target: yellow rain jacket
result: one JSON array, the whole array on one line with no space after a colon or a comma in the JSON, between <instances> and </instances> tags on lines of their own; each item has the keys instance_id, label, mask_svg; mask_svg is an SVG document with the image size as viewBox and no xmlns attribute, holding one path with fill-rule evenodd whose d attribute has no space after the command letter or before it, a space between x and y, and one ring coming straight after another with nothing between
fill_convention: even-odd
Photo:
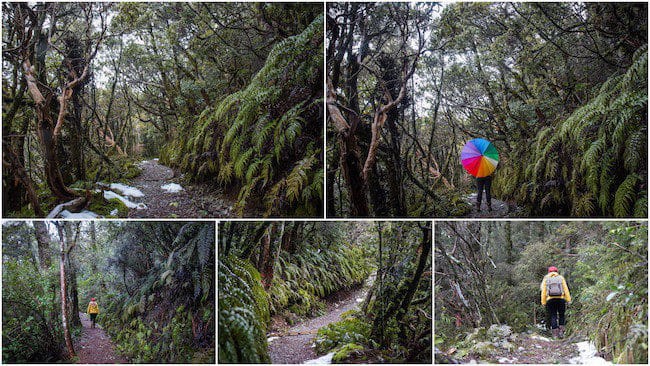
<instances>
[{"instance_id":1,"label":"yellow rain jacket","mask_svg":"<svg viewBox=\"0 0 650 366\"><path fill-rule=\"evenodd\" d=\"M540 286L541 290L541 304L546 306L547 301L551 299L564 299L568 304L572 301L570 293L565 279L560 275L556 272L549 272L544 278ZM553 296L547 295L547 289L546 282L547 278L551 277L555 277L558 276L562 279L563 295L559 296Z\"/></svg>"},{"instance_id":2,"label":"yellow rain jacket","mask_svg":"<svg viewBox=\"0 0 650 366\"><path fill-rule=\"evenodd\" d=\"M99 312L99 310L97 302L95 302L91 301L88 306L87 311L88 314L98 314Z\"/></svg>"}]
</instances>

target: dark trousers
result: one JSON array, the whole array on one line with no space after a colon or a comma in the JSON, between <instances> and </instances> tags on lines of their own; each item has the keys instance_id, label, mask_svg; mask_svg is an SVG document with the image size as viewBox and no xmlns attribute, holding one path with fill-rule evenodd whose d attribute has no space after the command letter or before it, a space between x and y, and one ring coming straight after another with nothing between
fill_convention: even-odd
<instances>
[{"instance_id":1,"label":"dark trousers","mask_svg":"<svg viewBox=\"0 0 650 366\"><path fill-rule=\"evenodd\" d=\"M565 319L566 301L563 299L549 299L546 304L546 308L550 318L551 329L555 329L559 326L565 326Z\"/></svg>"},{"instance_id":2,"label":"dark trousers","mask_svg":"<svg viewBox=\"0 0 650 366\"><path fill-rule=\"evenodd\" d=\"M486 196L486 201L489 207L491 204L491 189L492 175L485 177L476 179L478 193L477 198L477 202L480 207L482 199L483 190L485 190Z\"/></svg>"},{"instance_id":3,"label":"dark trousers","mask_svg":"<svg viewBox=\"0 0 650 366\"><path fill-rule=\"evenodd\" d=\"M94 327L95 326L97 314L90 314L91 321L92 323L92 327Z\"/></svg>"}]
</instances>

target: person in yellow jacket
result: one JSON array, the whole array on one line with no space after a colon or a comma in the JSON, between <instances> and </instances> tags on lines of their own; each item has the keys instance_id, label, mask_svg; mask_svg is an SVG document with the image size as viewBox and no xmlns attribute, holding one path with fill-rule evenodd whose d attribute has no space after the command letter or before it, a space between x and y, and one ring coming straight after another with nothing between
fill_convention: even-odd
<instances>
[{"instance_id":1,"label":"person in yellow jacket","mask_svg":"<svg viewBox=\"0 0 650 366\"><path fill-rule=\"evenodd\" d=\"M98 315L99 311L98 305L95 298L91 298L91 300L88 305L87 312L90 316L92 323L92 328L95 328L95 324L97 315Z\"/></svg>"},{"instance_id":2,"label":"person in yellow jacket","mask_svg":"<svg viewBox=\"0 0 650 366\"><path fill-rule=\"evenodd\" d=\"M548 273L544 278L540 286L541 292L541 304L545 306L550 318L551 329L554 337L563 337L566 322L565 317L566 304L572 301L568 286L564 277L559 274L558 269L554 266L548 267Z\"/></svg>"}]
</instances>

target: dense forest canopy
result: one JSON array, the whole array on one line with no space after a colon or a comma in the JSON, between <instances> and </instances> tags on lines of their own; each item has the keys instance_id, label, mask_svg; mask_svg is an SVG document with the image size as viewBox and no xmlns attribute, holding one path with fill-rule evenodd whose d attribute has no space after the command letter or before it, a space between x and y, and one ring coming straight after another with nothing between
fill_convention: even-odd
<instances>
[{"instance_id":1,"label":"dense forest canopy","mask_svg":"<svg viewBox=\"0 0 650 366\"><path fill-rule=\"evenodd\" d=\"M330 216L466 216L469 211L466 197L474 181L460 165L460 151L466 141L480 136L494 143L500 157L492 188L496 196L530 216L592 216L647 217L647 3L563 3L453 3L449 4L397 3L328 3L327 8L327 83L328 141L334 142L328 152L327 211Z\"/></svg>"},{"instance_id":2,"label":"dense forest canopy","mask_svg":"<svg viewBox=\"0 0 650 366\"><path fill-rule=\"evenodd\" d=\"M436 326L435 330L436 360L445 361L438 353L446 353L457 359L469 360L468 356L496 362L498 353L495 340L479 338L487 328L508 324L514 332L537 332L549 325L545 309L540 303L540 285L549 267L555 266L566 280L573 300L567 307L566 326L569 339L588 339L593 342L599 354L618 363L647 363L648 322L648 242L647 223L625 222L560 222L502 221L498 222L444 222L436 226L435 261L436 265L435 288ZM550 351L545 356L553 357Z\"/></svg>"},{"instance_id":3,"label":"dense forest canopy","mask_svg":"<svg viewBox=\"0 0 650 366\"><path fill-rule=\"evenodd\" d=\"M120 357L131 362L182 363L214 363L215 313L214 251L215 228L213 223L173 222L112 222L98 223L91 221L4 221L3 226L2 290L3 316L3 363L75 361L76 352L83 353L83 336L81 316L91 298L96 298L99 306L98 324L110 334ZM91 359L82 361L93 363L98 361ZM92 342L90 348L99 346Z\"/></svg>"},{"instance_id":4,"label":"dense forest canopy","mask_svg":"<svg viewBox=\"0 0 650 366\"><path fill-rule=\"evenodd\" d=\"M104 216L124 216L123 210L108 214L121 203L94 191L97 182L127 182L140 174L140 159L160 158L160 162L178 170L186 184L203 183L234 199L233 214L241 216L250 210L268 215L317 215L322 208L322 80L323 60L322 41L322 4L265 3L4 3L3 8L3 215L44 216L57 204L77 199L71 212L92 206ZM263 201L249 200L251 195L262 195Z\"/></svg>"},{"instance_id":5,"label":"dense forest canopy","mask_svg":"<svg viewBox=\"0 0 650 366\"><path fill-rule=\"evenodd\" d=\"M334 311L331 303L352 293L360 299L351 298L352 307L341 315L340 321L323 324L308 330L312 336L306 339L307 349L314 341L318 355L329 353L330 360L341 363L356 362L431 362L431 257L432 235L430 223L404 222L230 222L220 225L219 260L219 362L231 363L288 362L301 362L302 352L294 350L289 342L275 348L276 338L298 336L284 329L294 324L305 324L308 318L325 316Z\"/></svg>"}]
</instances>

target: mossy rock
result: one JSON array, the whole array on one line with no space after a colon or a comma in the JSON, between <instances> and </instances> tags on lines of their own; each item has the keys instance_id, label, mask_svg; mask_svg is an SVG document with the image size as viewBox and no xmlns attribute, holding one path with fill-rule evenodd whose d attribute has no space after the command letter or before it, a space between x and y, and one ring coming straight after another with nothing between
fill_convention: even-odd
<instances>
[{"instance_id":1,"label":"mossy rock","mask_svg":"<svg viewBox=\"0 0 650 366\"><path fill-rule=\"evenodd\" d=\"M127 217L129 210L127 206L123 202L116 198L113 198L109 200L105 199L102 192L97 192L92 194L90 205L87 209L101 216L106 217ZM113 213L116 208L118 213L115 215L111 215L111 211Z\"/></svg>"},{"instance_id":2,"label":"mossy rock","mask_svg":"<svg viewBox=\"0 0 650 366\"><path fill-rule=\"evenodd\" d=\"M488 342L483 341L477 343L470 349L470 353L475 354L479 356L490 356L494 354L496 350L496 348L494 344L490 342Z\"/></svg>"},{"instance_id":3,"label":"mossy rock","mask_svg":"<svg viewBox=\"0 0 650 366\"><path fill-rule=\"evenodd\" d=\"M365 348L355 343L347 343L337 351L332 358L332 362L336 363L340 363L345 360L357 353L364 350Z\"/></svg>"}]
</instances>

